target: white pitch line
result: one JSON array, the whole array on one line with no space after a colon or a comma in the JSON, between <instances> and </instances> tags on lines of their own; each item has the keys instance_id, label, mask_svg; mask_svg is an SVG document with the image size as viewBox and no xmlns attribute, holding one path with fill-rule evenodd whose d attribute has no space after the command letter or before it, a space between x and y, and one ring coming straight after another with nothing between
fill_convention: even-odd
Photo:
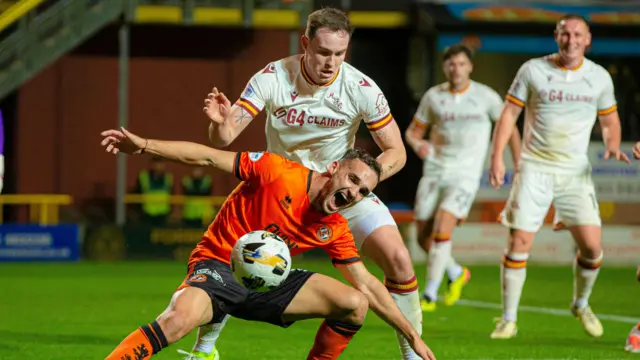
<instances>
[{"instance_id":1,"label":"white pitch line","mask_svg":"<svg viewBox=\"0 0 640 360\"><path fill-rule=\"evenodd\" d=\"M573 317L573 314L568 310L557 309L541 307L527 306L519 306L518 310L527 312L547 314L552 315ZM495 309L502 309L502 305L497 303L461 299L455 304L458 305L480 308ZM624 323L635 324L640 322L640 318L629 317L625 316L609 314L601 314L597 313L598 319Z\"/></svg>"}]
</instances>

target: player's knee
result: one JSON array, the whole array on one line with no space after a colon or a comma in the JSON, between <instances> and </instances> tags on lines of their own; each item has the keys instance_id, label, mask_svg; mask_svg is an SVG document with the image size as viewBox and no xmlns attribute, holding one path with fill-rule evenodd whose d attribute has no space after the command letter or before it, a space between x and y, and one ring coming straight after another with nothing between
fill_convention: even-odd
<instances>
[{"instance_id":1,"label":"player's knee","mask_svg":"<svg viewBox=\"0 0 640 360\"><path fill-rule=\"evenodd\" d=\"M174 309L170 309L158 317L157 321L165 335L168 343L172 343L177 341L193 330L196 326L195 321L191 320L189 315L186 311L182 311Z\"/></svg>"},{"instance_id":2,"label":"player's knee","mask_svg":"<svg viewBox=\"0 0 640 360\"><path fill-rule=\"evenodd\" d=\"M356 290L353 290L348 293L343 295L340 305L342 309L346 314L343 321L356 325L362 325L366 316L369 306L369 304L365 296L361 292Z\"/></svg>"},{"instance_id":3,"label":"player's knee","mask_svg":"<svg viewBox=\"0 0 640 360\"><path fill-rule=\"evenodd\" d=\"M581 256L588 259L595 259L601 256L603 249L602 250L601 234L600 229L595 227L587 227L584 229L579 229L577 230L571 229L575 240L579 248Z\"/></svg>"},{"instance_id":4,"label":"player's knee","mask_svg":"<svg viewBox=\"0 0 640 360\"><path fill-rule=\"evenodd\" d=\"M156 319L170 344L182 338L198 326L207 312L202 313L203 303L210 301L207 296L202 290L194 288L186 288L175 293L168 308Z\"/></svg>"},{"instance_id":5,"label":"player's knee","mask_svg":"<svg viewBox=\"0 0 640 360\"><path fill-rule=\"evenodd\" d=\"M410 255L407 248L403 246L404 247L396 248L390 251L389 257L390 269L385 269L385 275L387 278L396 282L405 282L414 277L414 272L413 267Z\"/></svg>"},{"instance_id":6,"label":"player's knee","mask_svg":"<svg viewBox=\"0 0 640 360\"><path fill-rule=\"evenodd\" d=\"M522 253L529 253L534 239L535 234L519 230L511 230L509 242L509 251L513 252Z\"/></svg>"},{"instance_id":7,"label":"player's knee","mask_svg":"<svg viewBox=\"0 0 640 360\"><path fill-rule=\"evenodd\" d=\"M581 258L588 259L596 259L600 258L603 254L603 250L601 244L586 244L582 246L580 246L579 254Z\"/></svg>"}]
</instances>

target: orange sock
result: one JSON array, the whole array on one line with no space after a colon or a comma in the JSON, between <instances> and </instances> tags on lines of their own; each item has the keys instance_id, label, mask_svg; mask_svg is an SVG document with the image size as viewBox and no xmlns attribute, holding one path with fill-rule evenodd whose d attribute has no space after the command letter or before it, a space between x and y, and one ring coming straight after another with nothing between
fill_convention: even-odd
<instances>
[{"instance_id":1,"label":"orange sock","mask_svg":"<svg viewBox=\"0 0 640 360\"><path fill-rule=\"evenodd\" d=\"M325 320L321 325L316 335L313 347L308 355L307 360L330 360L337 359L347 346L352 337L362 326L346 324L334 321L330 321Z\"/></svg>"},{"instance_id":2,"label":"orange sock","mask_svg":"<svg viewBox=\"0 0 640 360\"><path fill-rule=\"evenodd\" d=\"M105 360L140 360L149 358L154 354L158 353L164 347L168 346L166 338L158 323L155 320L153 323L140 327L133 332L122 341Z\"/></svg>"}]
</instances>

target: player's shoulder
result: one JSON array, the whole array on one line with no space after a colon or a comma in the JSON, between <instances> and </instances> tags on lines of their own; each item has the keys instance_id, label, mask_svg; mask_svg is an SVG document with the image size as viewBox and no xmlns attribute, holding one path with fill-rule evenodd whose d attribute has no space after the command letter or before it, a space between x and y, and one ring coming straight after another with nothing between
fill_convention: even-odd
<instances>
[{"instance_id":1,"label":"player's shoulder","mask_svg":"<svg viewBox=\"0 0 640 360\"><path fill-rule=\"evenodd\" d=\"M485 96L499 96L499 94L491 87L485 84L472 80L471 79L470 88L472 92L484 97Z\"/></svg>"},{"instance_id":2,"label":"player's shoulder","mask_svg":"<svg viewBox=\"0 0 640 360\"><path fill-rule=\"evenodd\" d=\"M553 54L549 55L546 55L529 59L521 65L521 69L529 70L546 68L550 68L554 61Z\"/></svg>"},{"instance_id":3,"label":"player's shoulder","mask_svg":"<svg viewBox=\"0 0 640 360\"><path fill-rule=\"evenodd\" d=\"M362 93L363 92L374 91L379 92L379 88L373 79L362 72L352 65L346 62L343 62L341 67L342 77L342 84L348 89L357 91Z\"/></svg>"},{"instance_id":4,"label":"player's shoulder","mask_svg":"<svg viewBox=\"0 0 640 360\"><path fill-rule=\"evenodd\" d=\"M594 76L601 78L610 78L611 76L608 70L601 65L585 57L584 59L583 57L583 62L582 66L584 66L586 71Z\"/></svg>"},{"instance_id":5,"label":"player's shoulder","mask_svg":"<svg viewBox=\"0 0 640 360\"><path fill-rule=\"evenodd\" d=\"M312 174L312 170L297 162L292 160L290 160L283 156L275 153L266 153L270 158L270 165L278 170L282 179L287 183L298 183L302 189L303 187L307 191L311 184Z\"/></svg>"},{"instance_id":6,"label":"player's shoulder","mask_svg":"<svg viewBox=\"0 0 640 360\"><path fill-rule=\"evenodd\" d=\"M421 99L422 102L427 101L443 94L447 94L448 92L449 86L447 82L443 82L443 83L435 85L429 88L423 95Z\"/></svg>"},{"instance_id":7,"label":"player's shoulder","mask_svg":"<svg viewBox=\"0 0 640 360\"><path fill-rule=\"evenodd\" d=\"M270 62L256 73L255 76L257 78L261 81L274 82L278 82L280 79L288 77L293 77L292 74L298 72L300 65L299 56L291 56L284 58Z\"/></svg>"},{"instance_id":8,"label":"player's shoulder","mask_svg":"<svg viewBox=\"0 0 640 360\"><path fill-rule=\"evenodd\" d=\"M445 94L449 92L449 86L450 86L448 82L444 82L433 86L426 91L425 95L434 96L440 94Z\"/></svg>"}]
</instances>

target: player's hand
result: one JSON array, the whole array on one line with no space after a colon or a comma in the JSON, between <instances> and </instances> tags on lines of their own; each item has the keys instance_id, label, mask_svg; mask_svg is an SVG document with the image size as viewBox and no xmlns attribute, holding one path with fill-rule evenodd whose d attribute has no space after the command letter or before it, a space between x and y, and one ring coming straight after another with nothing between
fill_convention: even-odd
<instances>
[{"instance_id":1,"label":"player's hand","mask_svg":"<svg viewBox=\"0 0 640 360\"><path fill-rule=\"evenodd\" d=\"M417 142L415 147L415 151L418 157L423 160L427 158L430 152L431 147L428 141L422 139Z\"/></svg>"},{"instance_id":2,"label":"player's hand","mask_svg":"<svg viewBox=\"0 0 640 360\"><path fill-rule=\"evenodd\" d=\"M635 159L640 159L640 142L637 142L633 148L633 154Z\"/></svg>"},{"instance_id":3,"label":"player's hand","mask_svg":"<svg viewBox=\"0 0 640 360\"><path fill-rule=\"evenodd\" d=\"M436 358L432 351L430 349L419 336L416 336L415 339L409 340L411 346L415 353L425 360L435 360Z\"/></svg>"},{"instance_id":4,"label":"player's hand","mask_svg":"<svg viewBox=\"0 0 640 360\"><path fill-rule=\"evenodd\" d=\"M501 156L500 158L492 158L490 170L489 174L490 178L490 183L495 189L499 189L504 183L504 177L506 172L504 162Z\"/></svg>"},{"instance_id":5,"label":"player's hand","mask_svg":"<svg viewBox=\"0 0 640 360\"><path fill-rule=\"evenodd\" d=\"M626 154L619 149L611 150L607 149L604 154L603 157L604 160L608 160L609 158L613 158L617 160L618 161L623 161L627 163L630 163L630 159L628 158ZM635 147L634 150L635 152Z\"/></svg>"},{"instance_id":6,"label":"player's hand","mask_svg":"<svg viewBox=\"0 0 640 360\"><path fill-rule=\"evenodd\" d=\"M223 93L219 92L215 86L210 94L209 93L204 101L204 105L203 111L209 118L213 122L218 124L222 124L229 115L231 108L231 104L227 97Z\"/></svg>"},{"instance_id":7,"label":"player's hand","mask_svg":"<svg viewBox=\"0 0 640 360\"><path fill-rule=\"evenodd\" d=\"M105 137L101 143L101 145L105 147L106 152L117 154L121 152L128 154L140 154L145 147L148 141L128 131L123 127L119 130L107 130L102 132L101 135Z\"/></svg>"}]
</instances>

